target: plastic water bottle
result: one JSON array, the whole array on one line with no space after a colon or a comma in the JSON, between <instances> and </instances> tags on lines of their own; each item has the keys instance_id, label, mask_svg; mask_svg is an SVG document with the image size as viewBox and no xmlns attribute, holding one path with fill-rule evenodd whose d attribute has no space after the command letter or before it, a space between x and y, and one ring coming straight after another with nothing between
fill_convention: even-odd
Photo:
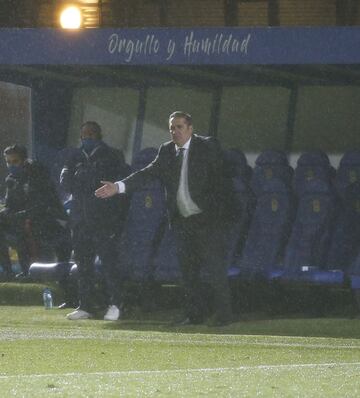
<instances>
[{"instance_id":1,"label":"plastic water bottle","mask_svg":"<svg viewBox=\"0 0 360 398\"><path fill-rule=\"evenodd\" d=\"M43 292L43 299L44 307L45 309L49 309L53 308L53 302L52 293L50 289L49 288L45 288Z\"/></svg>"}]
</instances>

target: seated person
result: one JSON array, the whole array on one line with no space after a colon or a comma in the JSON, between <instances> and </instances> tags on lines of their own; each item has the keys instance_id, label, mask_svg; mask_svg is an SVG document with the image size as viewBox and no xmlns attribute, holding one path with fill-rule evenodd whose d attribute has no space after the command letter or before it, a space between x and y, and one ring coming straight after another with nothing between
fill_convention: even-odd
<instances>
[{"instance_id":1,"label":"seated person","mask_svg":"<svg viewBox=\"0 0 360 398\"><path fill-rule=\"evenodd\" d=\"M18 276L27 276L31 261L39 260L41 255L40 248L44 243L53 245L58 261L63 262L68 261L71 253L71 246L70 233L67 224L67 215L57 195L56 190L45 168L40 164L27 158L27 151L25 147L18 145L11 145L4 150L4 155L9 173L5 181L6 189L5 206L0 212L0 264L4 268L5 277L9 278L13 277L8 244L10 239L15 243L14 247L17 251L22 272Z\"/></svg>"}]
</instances>

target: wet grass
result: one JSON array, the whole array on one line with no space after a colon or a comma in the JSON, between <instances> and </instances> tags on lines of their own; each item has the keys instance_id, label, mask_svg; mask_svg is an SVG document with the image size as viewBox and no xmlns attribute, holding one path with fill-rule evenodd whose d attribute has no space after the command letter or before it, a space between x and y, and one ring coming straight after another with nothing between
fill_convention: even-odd
<instances>
[{"instance_id":1,"label":"wet grass","mask_svg":"<svg viewBox=\"0 0 360 398\"><path fill-rule=\"evenodd\" d=\"M179 316L178 312L173 310L155 312L147 314L135 313L118 322L103 322L99 312L98 319L72 322L65 319L66 312L55 309L47 311L41 307L23 306L1 306L0 311L0 389L2 397L15 396L34 397L53 396L70 397L122 396L135 397L139 396L170 397L178 396L289 397L297 396L314 397L357 397L360 393L360 320L343 318L284 318L270 319L265 315L249 315L226 327L213 328L202 325L178 328L171 323Z\"/></svg>"}]
</instances>

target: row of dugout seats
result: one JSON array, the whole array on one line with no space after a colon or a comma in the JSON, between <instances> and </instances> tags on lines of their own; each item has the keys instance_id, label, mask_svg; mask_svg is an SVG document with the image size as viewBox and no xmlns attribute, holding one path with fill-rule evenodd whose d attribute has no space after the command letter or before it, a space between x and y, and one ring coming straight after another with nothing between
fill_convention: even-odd
<instances>
[{"instance_id":1,"label":"row of dugout seats","mask_svg":"<svg viewBox=\"0 0 360 398\"><path fill-rule=\"evenodd\" d=\"M254 168L249 166L245 155L239 149L224 151L227 178L231 180L236 200L234 215L227 225L225 258L228 265L229 278L240 278L246 280L260 279L270 281L276 280L291 283L325 284L343 286L350 285L354 289L360 289L360 151L350 151L344 154L337 170L332 167L326 154L320 151L310 151L300 155L295 169L290 167L286 154L275 150L266 150L257 157ZM164 190L159 181L153 181L132 195L128 216L119 244L119 259L122 270L129 279L142 282L153 281L175 283L181 278L173 234L167 222ZM155 158L158 149L146 147L133 158L132 171L139 170Z\"/></svg>"},{"instance_id":2,"label":"row of dugout seats","mask_svg":"<svg viewBox=\"0 0 360 398\"><path fill-rule=\"evenodd\" d=\"M358 288L356 276L359 272L360 226L360 151L351 151L344 155L336 172L332 167L326 154L320 151L313 151L305 153L299 157L295 171L290 167L284 154L277 151L265 151L257 159L249 185L256 197L256 203L243 252L234 253L231 273L242 277L259 276L268 280L279 279L288 283L293 282L339 285L343 285L350 279L353 288Z\"/></svg>"},{"instance_id":3,"label":"row of dugout seats","mask_svg":"<svg viewBox=\"0 0 360 398\"><path fill-rule=\"evenodd\" d=\"M240 150L230 150L225 152L227 175L231 180L236 197L236 210L226 232L226 260L229 265L229 277L249 279L260 278L268 280L281 280L287 282L315 283L337 285L345 285L349 280L353 288L360 289L360 151L351 151L344 154L337 171L331 166L327 155L320 151L306 152L299 157L295 170L290 167L286 154L280 151L268 150L259 155L252 169L248 164L245 156ZM172 232L166 222L164 192L158 181L147 185L133 195L128 218L120 245L120 253L130 277L137 280L152 279L165 282L176 282L180 276ZM139 153L134 161L133 170L139 169L153 159L156 154L156 149L149 148Z\"/></svg>"}]
</instances>

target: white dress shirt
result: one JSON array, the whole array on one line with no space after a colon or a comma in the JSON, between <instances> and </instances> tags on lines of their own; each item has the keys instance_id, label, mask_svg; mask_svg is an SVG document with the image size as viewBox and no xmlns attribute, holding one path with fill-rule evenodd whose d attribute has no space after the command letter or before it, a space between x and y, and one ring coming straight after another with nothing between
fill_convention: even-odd
<instances>
[{"instance_id":1,"label":"white dress shirt","mask_svg":"<svg viewBox=\"0 0 360 398\"><path fill-rule=\"evenodd\" d=\"M183 158L181 171L178 190L177 193L177 206L180 213L183 217L188 217L192 215L201 213L202 211L191 198L188 185L188 158L189 148L191 141L191 136L188 141L182 146L183 150ZM175 145L176 152L178 152L180 146Z\"/></svg>"},{"instance_id":2,"label":"white dress shirt","mask_svg":"<svg viewBox=\"0 0 360 398\"><path fill-rule=\"evenodd\" d=\"M182 146L183 150L183 158L178 190L177 193L177 206L180 213L183 217L188 217L192 215L201 213L202 211L192 199L190 195L188 184L188 155L191 138ZM125 193L125 185L122 181L118 181L114 183L117 185L119 193ZM179 146L175 145L176 153L179 149Z\"/></svg>"},{"instance_id":3,"label":"white dress shirt","mask_svg":"<svg viewBox=\"0 0 360 398\"><path fill-rule=\"evenodd\" d=\"M118 191L119 194L124 193L125 193L125 184L121 181L117 181L116 180L115 185L117 185Z\"/></svg>"}]
</instances>

